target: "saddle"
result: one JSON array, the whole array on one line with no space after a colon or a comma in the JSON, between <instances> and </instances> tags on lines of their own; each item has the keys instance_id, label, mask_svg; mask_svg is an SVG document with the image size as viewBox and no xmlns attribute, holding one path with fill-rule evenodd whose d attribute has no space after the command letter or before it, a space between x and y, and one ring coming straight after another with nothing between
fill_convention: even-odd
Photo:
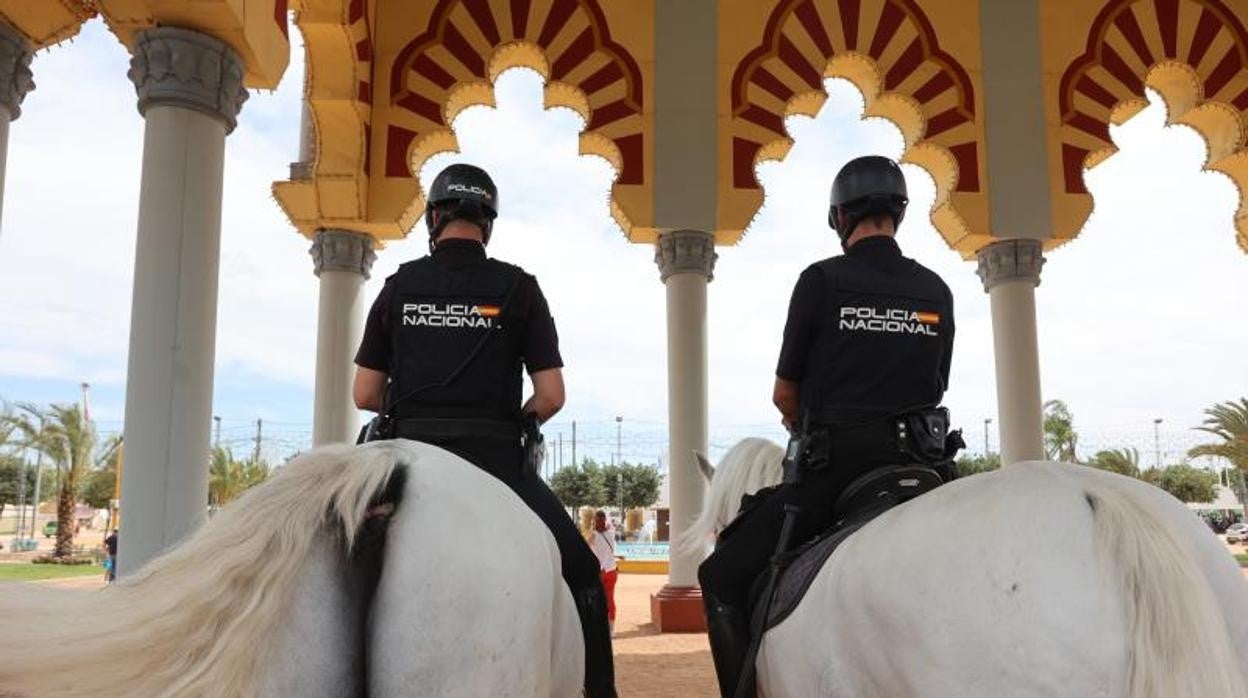
<instances>
[{"instance_id":1,"label":"saddle","mask_svg":"<svg viewBox=\"0 0 1248 698\"><path fill-rule=\"evenodd\" d=\"M936 488L945 482L935 469L918 465L903 465L876 469L857 477L841 494L834 505L835 523L819 535L784 555L782 574L775 588L774 595L767 617L762 617L764 603L761 597L766 586L767 572L760 575L752 584L750 609L751 633L766 632L787 618L801 601L814 579L838 547L862 527L887 510Z\"/></svg>"}]
</instances>

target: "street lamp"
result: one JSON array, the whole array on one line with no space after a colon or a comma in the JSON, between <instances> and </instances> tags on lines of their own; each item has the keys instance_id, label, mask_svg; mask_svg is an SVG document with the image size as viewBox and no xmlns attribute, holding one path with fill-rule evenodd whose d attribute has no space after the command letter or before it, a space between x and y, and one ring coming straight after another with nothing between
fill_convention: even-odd
<instances>
[{"instance_id":1,"label":"street lamp","mask_svg":"<svg viewBox=\"0 0 1248 698\"><path fill-rule=\"evenodd\" d=\"M1162 418L1155 418L1153 421L1154 426L1155 446L1155 468L1160 468L1160 451L1159 430L1159 426L1163 420Z\"/></svg>"},{"instance_id":2,"label":"street lamp","mask_svg":"<svg viewBox=\"0 0 1248 698\"><path fill-rule=\"evenodd\" d=\"M617 446L615 462L618 464L622 462L621 457L621 434L622 416L616 416L615 420L617 424Z\"/></svg>"},{"instance_id":3,"label":"street lamp","mask_svg":"<svg viewBox=\"0 0 1248 698\"><path fill-rule=\"evenodd\" d=\"M989 426L993 421L991 417L983 419L984 427L984 453L986 458L992 454L989 446Z\"/></svg>"}]
</instances>

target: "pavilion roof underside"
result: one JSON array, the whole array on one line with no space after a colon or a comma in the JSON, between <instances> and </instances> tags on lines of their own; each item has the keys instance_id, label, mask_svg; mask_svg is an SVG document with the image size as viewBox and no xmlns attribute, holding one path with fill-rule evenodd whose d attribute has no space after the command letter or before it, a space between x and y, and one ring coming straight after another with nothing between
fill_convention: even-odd
<instances>
[{"instance_id":1,"label":"pavilion roof underside","mask_svg":"<svg viewBox=\"0 0 1248 698\"><path fill-rule=\"evenodd\" d=\"M760 161L783 159L793 144L784 120L794 114L814 115L825 101L824 79L846 78L863 93L866 115L888 118L903 133L903 160L925 168L937 186L930 218L950 247L968 256L995 240L1018 236L1000 218L1009 198L1000 173L1027 166L1045 173L1049 248L1076 237L1094 207L1083 175L1115 152L1108 125L1121 123L1146 106L1146 89L1154 89L1166 102L1169 120L1199 131L1207 145L1206 167L1229 175L1242 194L1234 216L1239 244L1248 252L1248 57L1248 4L1237 0L1040 0L1029 26L983 26L986 0L718 0L715 48L715 119L705 127L716 136L714 235L720 245L739 242L763 203L765 192L754 174ZM245 63L250 87L272 87L283 77L289 52L285 15L292 9L306 45L309 138L294 179L274 183L274 195L301 233L343 227L385 239L405 237L423 211L420 165L438 153L457 149L453 120L467 106L493 103L493 83L504 70L519 66L537 71L546 81L545 104L572 108L584 117L579 151L605 158L617 171L607 206L629 240L648 243L672 223L655 217L655 132L664 127L664 105L655 101L656 3L663 0L113 0L0 0L0 17L38 49L68 38L98 12L127 46L143 28L167 23L211 33L236 48ZM1035 84L1044 117L1023 140L1044 144L1024 161L991 133L1020 116L994 97L1003 77L987 60L990 32L1019 32L1038 41L1027 59L1039 68L1018 78Z\"/></svg>"}]
</instances>

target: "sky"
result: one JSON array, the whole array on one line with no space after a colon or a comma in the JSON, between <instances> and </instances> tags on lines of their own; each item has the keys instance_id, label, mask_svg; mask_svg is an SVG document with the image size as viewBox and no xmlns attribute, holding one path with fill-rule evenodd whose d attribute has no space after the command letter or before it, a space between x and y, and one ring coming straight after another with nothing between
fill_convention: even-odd
<instances>
[{"instance_id":1,"label":"sky","mask_svg":"<svg viewBox=\"0 0 1248 698\"><path fill-rule=\"evenodd\" d=\"M1192 431L1210 405L1248 395L1248 258L1234 244L1235 187L1226 177L1201 170L1205 154L1202 138L1186 127L1166 127L1164 106L1154 97L1152 107L1111 132L1120 151L1086 176L1097 207L1078 239L1049 254L1036 295L1043 397L1069 403L1085 455L1102 448L1137 447L1145 464L1174 461L1204 437ZM122 426L143 130L124 50L97 20L72 42L38 53L32 66L36 86L11 126L0 242L0 399L42 403L78 401L81 382L91 383L91 412L102 432L119 432ZM571 422L577 421L579 454L609 461L617 449L624 460L654 462L666 451L666 380L664 292L650 246L628 244L609 216L607 198L613 171L604 160L577 156L578 114L541 108L541 78L533 72L513 69L497 81L497 108L471 107L454 122L462 152L434 157L421 173L426 183L447 163L466 161L486 167L499 185L501 211L489 252L537 275L559 327L569 400L545 431L557 463L560 438L571 463ZM295 48L286 78L275 92L253 90L226 145L214 403L223 445L250 452L258 419L263 419L262 450L273 459L310 445L317 289L306 239L294 231L269 193L297 155L302 50ZM887 120L861 118L862 98L848 82L828 81L829 100L816 118L792 117L787 125L796 143L786 160L758 168L768 200L741 244L719 250L709 296L711 455L748 435L783 438L770 395L788 298L801 269L840 250L826 222L828 187L842 163L861 154L901 155L902 137ZM955 295L957 333L948 404L974 452L984 449L984 419L997 417L989 301L971 263L950 251L928 221L934 186L921 168L904 166L912 201L898 239L904 251L944 277ZM380 250L365 292L370 300L397 265L426 252L426 230L419 224L406 240ZM999 444L993 423L988 445Z\"/></svg>"}]
</instances>

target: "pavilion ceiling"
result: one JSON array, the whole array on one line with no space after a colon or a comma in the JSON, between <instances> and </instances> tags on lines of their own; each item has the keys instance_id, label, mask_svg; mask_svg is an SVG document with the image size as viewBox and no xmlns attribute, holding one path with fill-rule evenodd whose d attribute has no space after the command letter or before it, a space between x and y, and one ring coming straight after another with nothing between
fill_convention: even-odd
<instances>
[{"instance_id":1,"label":"pavilion ceiling","mask_svg":"<svg viewBox=\"0 0 1248 698\"><path fill-rule=\"evenodd\" d=\"M442 0L416 3L393 0L306 0L297 22L307 37L310 81L306 87L316 126L316 156L311 178L276 183L275 193L302 232L341 225L390 239L406 234L422 210L421 185L413 174L432 154L457 148L451 123L464 106L493 103L492 82L510 67L531 67L547 80L546 105L572 107L586 119L580 151L603 156L616 167L610 210L630 241L650 242L659 228L653 217L654 0ZM814 115L825 101L824 78L847 78L864 94L866 115L887 118L900 128L905 146L902 159L927 169L937 185L931 219L950 247L967 256L1011 231L994 230L993 172L989 168L980 3L963 0L720 0L718 6L717 241L728 245L740 239L763 203L765 192L754 175L758 162L785 157L792 144L784 119L793 114ZM1046 246L1053 247L1077 235L1094 206L1082 176L1114 151L1107 125L1123 121L1144 106L1146 85L1166 98L1172 122L1193 126L1209 143L1208 166L1248 185L1248 45L1243 28L1248 10L1216 0L1040 0L1038 25L1044 128L1033 135L1044 144L1044 162L1021 163L1048 173L1050 224ZM1248 249L1248 210L1242 202L1236 219L1240 243Z\"/></svg>"},{"instance_id":2,"label":"pavilion ceiling","mask_svg":"<svg viewBox=\"0 0 1248 698\"><path fill-rule=\"evenodd\" d=\"M931 220L949 245L968 257L993 240L1020 235L1002 216L1021 194L1009 172L1044 172L1043 233L1049 248L1077 236L1094 207L1083 175L1115 152L1108 126L1122 123L1146 105L1146 87L1165 98L1169 122L1194 128L1207 142L1207 167L1230 176L1242 194L1235 217L1238 242L1248 247L1248 58L1248 4L1241 0L1038 0L1028 26L1002 26L991 0L718 0L716 34L716 118L705 126L716 134L715 237L721 245L738 242L761 207L765 194L754 173L759 162L784 158L792 144L784 119L795 114L814 115L825 100L824 79L847 78L863 93L866 115L888 118L903 133L903 159L927 169L937 185ZM546 78L545 105L570 107L585 118L579 150L606 158L617 170L608 208L630 241L649 242L664 225L654 213L654 136L663 107L654 100L656 3L666 0L32 0L0 0L0 17L38 49L68 38L98 12L127 47L138 30L162 24L196 29L218 37L239 51L250 87L274 87L284 75L290 48L286 18L290 9L306 41L307 148L292 179L274 183L274 194L300 232L343 227L391 240L406 235L424 208L418 170L432 155L457 148L452 122L466 106L493 103L493 82L509 67L531 68ZM987 40L1009 30L1037 40L1026 81L1035 84L1035 128L1010 128L1010 140L990 137L1002 122L1023 121L1000 100L1002 77Z\"/></svg>"}]
</instances>

